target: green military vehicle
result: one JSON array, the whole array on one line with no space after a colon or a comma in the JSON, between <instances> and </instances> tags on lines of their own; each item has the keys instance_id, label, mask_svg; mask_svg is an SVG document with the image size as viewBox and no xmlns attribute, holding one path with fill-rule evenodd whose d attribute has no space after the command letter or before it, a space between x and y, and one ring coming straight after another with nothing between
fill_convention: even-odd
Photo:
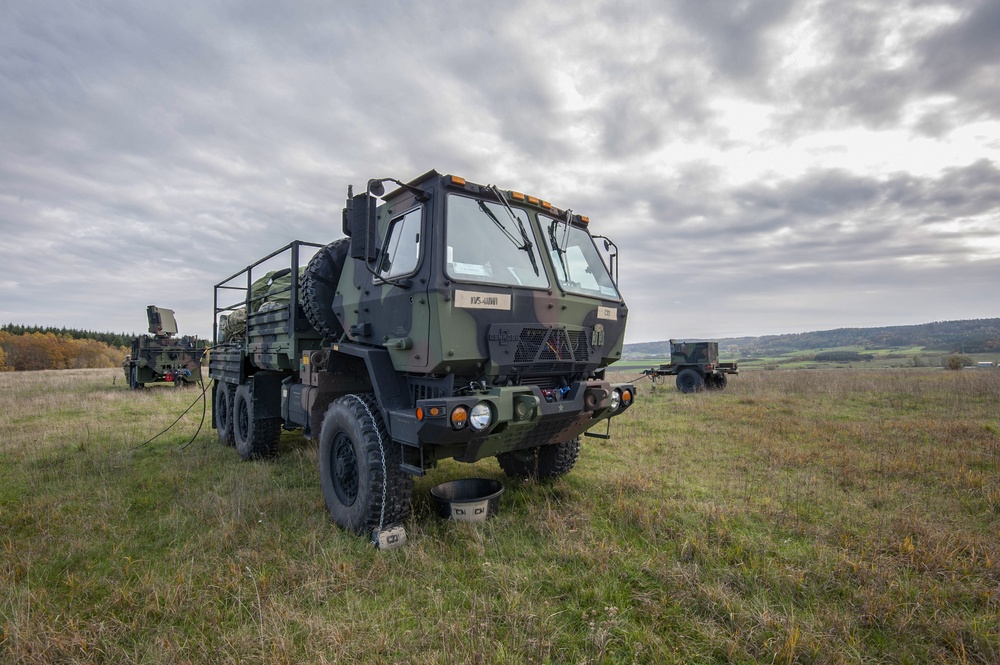
<instances>
[{"instance_id":1,"label":"green military vehicle","mask_svg":"<svg viewBox=\"0 0 1000 665\"><path fill-rule=\"evenodd\" d=\"M604 370L621 357L627 309L616 285L617 250L611 241L598 235L609 258L606 266L584 217L531 196L431 171L408 183L389 178L369 181L365 192L356 196L350 187L342 219L345 237L325 246L296 240L215 285L215 343L210 361L210 376L215 379L213 428L246 460L274 454L282 429L301 429L305 437L318 440L321 484L326 506L337 525L362 535L402 521L409 513L413 479L450 457L467 463L494 456L508 476L550 478L567 473L577 461L581 434L608 438L610 420L631 406L636 392L631 384L611 384ZM384 182L399 186L386 195ZM587 432L601 423L606 431Z\"/></svg>"},{"instance_id":2,"label":"green military vehicle","mask_svg":"<svg viewBox=\"0 0 1000 665\"><path fill-rule=\"evenodd\" d=\"M644 372L655 379L662 376L676 376L676 388L684 393L697 392L704 389L713 390L722 390L727 386L727 374L738 374L738 366L737 362L723 363L718 362L718 342L704 341L681 341L670 339L671 362Z\"/></svg>"},{"instance_id":3,"label":"green military vehicle","mask_svg":"<svg viewBox=\"0 0 1000 665\"><path fill-rule=\"evenodd\" d=\"M172 310L151 305L146 307L150 334L139 336L132 340L131 351L121 365L130 389L139 389L151 383L172 383L177 387L201 380L202 359L206 349L205 340L187 336L177 337L177 323Z\"/></svg>"}]
</instances>

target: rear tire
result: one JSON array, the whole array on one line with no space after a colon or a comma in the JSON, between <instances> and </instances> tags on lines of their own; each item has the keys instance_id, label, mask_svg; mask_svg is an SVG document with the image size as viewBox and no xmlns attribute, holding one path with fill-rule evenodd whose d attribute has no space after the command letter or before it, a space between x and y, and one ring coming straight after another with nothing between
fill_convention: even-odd
<instances>
[{"instance_id":1,"label":"rear tire","mask_svg":"<svg viewBox=\"0 0 1000 665\"><path fill-rule=\"evenodd\" d=\"M677 388L683 393L700 392L704 387L704 381L701 375L694 369L689 368L681 371L678 375L676 381Z\"/></svg>"},{"instance_id":2,"label":"rear tire","mask_svg":"<svg viewBox=\"0 0 1000 665\"><path fill-rule=\"evenodd\" d=\"M237 387L234 395L232 413L234 441L237 452L245 460L259 459L273 456L276 451L281 431L281 418L255 418L253 406L253 383L250 381Z\"/></svg>"},{"instance_id":3,"label":"rear tire","mask_svg":"<svg viewBox=\"0 0 1000 665\"><path fill-rule=\"evenodd\" d=\"M319 440L319 471L324 500L333 521L343 529L361 535L368 533L379 527L400 523L408 517L411 507L413 479L401 470L401 448L390 439L374 396L370 394L349 394L335 400L328 408L321 428ZM383 493L385 502L383 517Z\"/></svg>"},{"instance_id":4,"label":"rear tire","mask_svg":"<svg viewBox=\"0 0 1000 665\"><path fill-rule=\"evenodd\" d=\"M711 389L720 391L724 390L727 384L727 376L723 373L713 374L713 381L711 385Z\"/></svg>"},{"instance_id":5,"label":"rear tire","mask_svg":"<svg viewBox=\"0 0 1000 665\"><path fill-rule=\"evenodd\" d=\"M518 478L553 479L566 474L572 469L578 458L581 439L577 436L569 441L541 446L497 455L498 462L507 477Z\"/></svg>"},{"instance_id":6,"label":"rear tire","mask_svg":"<svg viewBox=\"0 0 1000 665\"><path fill-rule=\"evenodd\" d=\"M233 419L233 392L230 385L223 381L217 381L215 393L215 409L214 413L216 426L220 443L230 447L234 445Z\"/></svg>"}]
</instances>

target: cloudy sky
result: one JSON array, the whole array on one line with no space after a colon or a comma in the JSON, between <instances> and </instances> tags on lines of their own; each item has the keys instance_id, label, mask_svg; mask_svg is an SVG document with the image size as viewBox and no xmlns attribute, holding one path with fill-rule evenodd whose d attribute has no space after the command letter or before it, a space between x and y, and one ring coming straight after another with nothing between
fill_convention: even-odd
<instances>
[{"instance_id":1,"label":"cloudy sky","mask_svg":"<svg viewBox=\"0 0 1000 665\"><path fill-rule=\"evenodd\" d=\"M183 333L210 335L212 284L294 238L328 243L340 236L340 213L348 185L388 175L405 181L432 169L537 195L591 217L593 231L613 236L622 251L620 284L631 309L628 341L769 334L1000 316L1000 4L994 0L701 0L445 2L72 2L0 2L0 321L141 333L148 303L174 308Z\"/></svg>"}]
</instances>

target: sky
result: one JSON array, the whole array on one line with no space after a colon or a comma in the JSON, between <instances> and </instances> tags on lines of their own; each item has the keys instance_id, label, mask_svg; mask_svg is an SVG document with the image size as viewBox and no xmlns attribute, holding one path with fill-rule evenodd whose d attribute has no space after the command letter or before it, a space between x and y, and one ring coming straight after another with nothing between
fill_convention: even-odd
<instances>
[{"instance_id":1,"label":"sky","mask_svg":"<svg viewBox=\"0 0 1000 665\"><path fill-rule=\"evenodd\" d=\"M988 0L699 0L531 1L240 2L0 2L0 322L143 333L149 303L175 310L181 333L211 336L213 284L294 239L326 243L342 237L340 217L347 189L379 176L409 180L431 169L532 194L591 218L591 231L612 237L620 248L620 287L630 309L626 342L747 336L1000 316L1000 3Z\"/></svg>"}]
</instances>

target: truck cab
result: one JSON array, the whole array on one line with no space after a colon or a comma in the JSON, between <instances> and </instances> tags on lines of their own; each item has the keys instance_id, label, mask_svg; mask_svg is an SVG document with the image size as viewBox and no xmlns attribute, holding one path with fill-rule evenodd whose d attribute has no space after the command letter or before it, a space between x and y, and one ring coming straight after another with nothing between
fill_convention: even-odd
<instances>
[{"instance_id":1,"label":"truck cab","mask_svg":"<svg viewBox=\"0 0 1000 665\"><path fill-rule=\"evenodd\" d=\"M345 339L338 350L351 346L384 349L396 375L406 380L406 395L388 408L392 436L406 446L407 469L422 469L445 455L468 461L577 436L600 419L630 404L635 389L628 390L628 404L621 405L621 389L605 382L603 368L621 357L628 309L590 233L589 219L522 192L475 184L459 177L430 172L390 192L379 205L370 192L352 199L344 215L355 265L342 273L332 309L344 325ZM488 423L455 429L449 417L456 407L475 407L474 396L490 410ZM374 252L366 246L373 237L378 239ZM368 186L379 190L378 180Z\"/></svg>"}]
</instances>

